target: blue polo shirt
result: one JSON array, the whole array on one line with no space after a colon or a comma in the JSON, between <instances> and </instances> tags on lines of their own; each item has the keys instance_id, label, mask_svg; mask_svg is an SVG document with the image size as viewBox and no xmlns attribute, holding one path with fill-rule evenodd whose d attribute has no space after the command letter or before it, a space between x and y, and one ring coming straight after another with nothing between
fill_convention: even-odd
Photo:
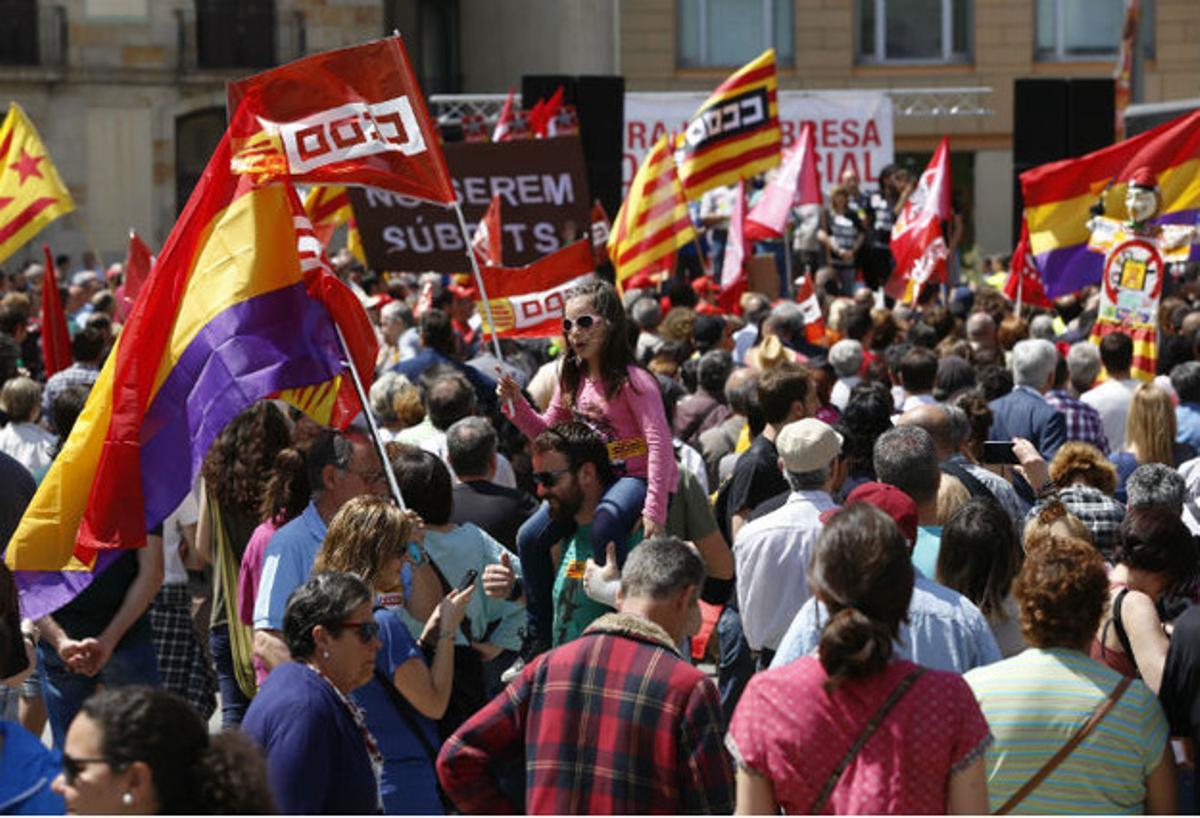
<instances>
[{"instance_id":1,"label":"blue polo shirt","mask_svg":"<svg viewBox=\"0 0 1200 818\"><path fill-rule=\"evenodd\" d=\"M308 580L314 562L328 528L311 501L300 515L283 526L272 536L265 551L260 583L254 605L253 624L256 629L282 630L284 613L289 596L298 587Z\"/></svg>"}]
</instances>

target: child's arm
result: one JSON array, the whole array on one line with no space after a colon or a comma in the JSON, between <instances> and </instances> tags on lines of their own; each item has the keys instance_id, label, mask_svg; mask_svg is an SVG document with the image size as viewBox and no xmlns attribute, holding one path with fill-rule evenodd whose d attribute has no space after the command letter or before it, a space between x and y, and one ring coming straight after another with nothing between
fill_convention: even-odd
<instances>
[{"instance_id":1,"label":"child's arm","mask_svg":"<svg viewBox=\"0 0 1200 818\"><path fill-rule=\"evenodd\" d=\"M561 404L560 384L556 384L553 396L545 414L539 414L528 402L515 380L509 375L501 373L498 380L497 393L503 413L532 441L545 429L570 418Z\"/></svg>"},{"instance_id":2,"label":"child's arm","mask_svg":"<svg viewBox=\"0 0 1200 818\"><path fill-rule=\"evenodd\" d=\"M624 390L633 409L634 416L639 419L648 448L647 467L647 494L643 512L646 537L664 533L669 497L678 482L678 471L674 456L672 434L666 419L657 382L650 374L641 369L631 367L628 389Z\"/></svg>"}]
</instances>

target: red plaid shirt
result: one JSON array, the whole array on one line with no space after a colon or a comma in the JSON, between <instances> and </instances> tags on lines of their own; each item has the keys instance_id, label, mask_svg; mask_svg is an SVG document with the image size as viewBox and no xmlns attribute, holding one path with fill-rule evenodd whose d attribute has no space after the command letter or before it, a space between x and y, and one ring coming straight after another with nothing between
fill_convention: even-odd
<instances>
[{"instance_id":1,"label":"red plaid shirt","mask_svg":"<svg viewBox=\"0 0 1200 818\"><path fill-rule=\"evenodd\" d=\"M502 793L491 770L525 756L527 814L665 814L730 813L734 802L731 762L723 748L723 722L717 690L705 674L682 659L665 631L647 619L627 614L610 614L595 621L581 637L538 658L501 694L460 727L442 748L437 765L442 787L464 814L513 814L517 807Z\"/></svg>"}]
</instances>

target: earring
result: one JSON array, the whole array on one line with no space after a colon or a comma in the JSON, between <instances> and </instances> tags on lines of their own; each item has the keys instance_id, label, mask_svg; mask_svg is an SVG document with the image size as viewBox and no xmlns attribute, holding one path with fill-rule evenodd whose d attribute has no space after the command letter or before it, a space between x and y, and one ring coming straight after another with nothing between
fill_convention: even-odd
<instances>
[{"instance_id":1,"label":"earring","mask_svg":"<svg viewBox=\"0 0 1200 818\"><path fill-rule=\"evenodd\" d=\"M329 659L331 655L329 651L324 651L323 654L323 658L325 659Z\"/></svg>"},{"instance_id":2,"label":"earring","mask_svg":"<svg viewBox=\"0 0 1200 818\"><path fill-rule=\"evenodd\" d=\"M134 800L131 792L126 791L122 796L121 800L123 805L128 806L132 806Z\"/></svg>"}]
</instances>

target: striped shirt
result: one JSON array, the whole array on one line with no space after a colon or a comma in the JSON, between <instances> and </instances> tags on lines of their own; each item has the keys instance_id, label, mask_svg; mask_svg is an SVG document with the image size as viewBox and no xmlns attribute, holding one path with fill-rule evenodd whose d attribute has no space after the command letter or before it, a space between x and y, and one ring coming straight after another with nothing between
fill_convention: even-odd
<instances>
[{"instance_id":1,"label":"striped shirt","mask_svg":"<svg viewBox=\"0 0 1200 818\"><path fill-rule=\"evenodd\" d=\"M990 807L993 812L1006 802L1050 757L1062 747L1120 681L1120 675L1076 650L1031 648L1010 659L971 671L964 676L975 694L995 738L986 758ZM1143 813L1146 795L1145 780L1161 761L1169 732L1159 701L1144 683L1135 680L1119 701L1090 734L1014 811L1025 813Z\"/></svg>"}]
</instances>

